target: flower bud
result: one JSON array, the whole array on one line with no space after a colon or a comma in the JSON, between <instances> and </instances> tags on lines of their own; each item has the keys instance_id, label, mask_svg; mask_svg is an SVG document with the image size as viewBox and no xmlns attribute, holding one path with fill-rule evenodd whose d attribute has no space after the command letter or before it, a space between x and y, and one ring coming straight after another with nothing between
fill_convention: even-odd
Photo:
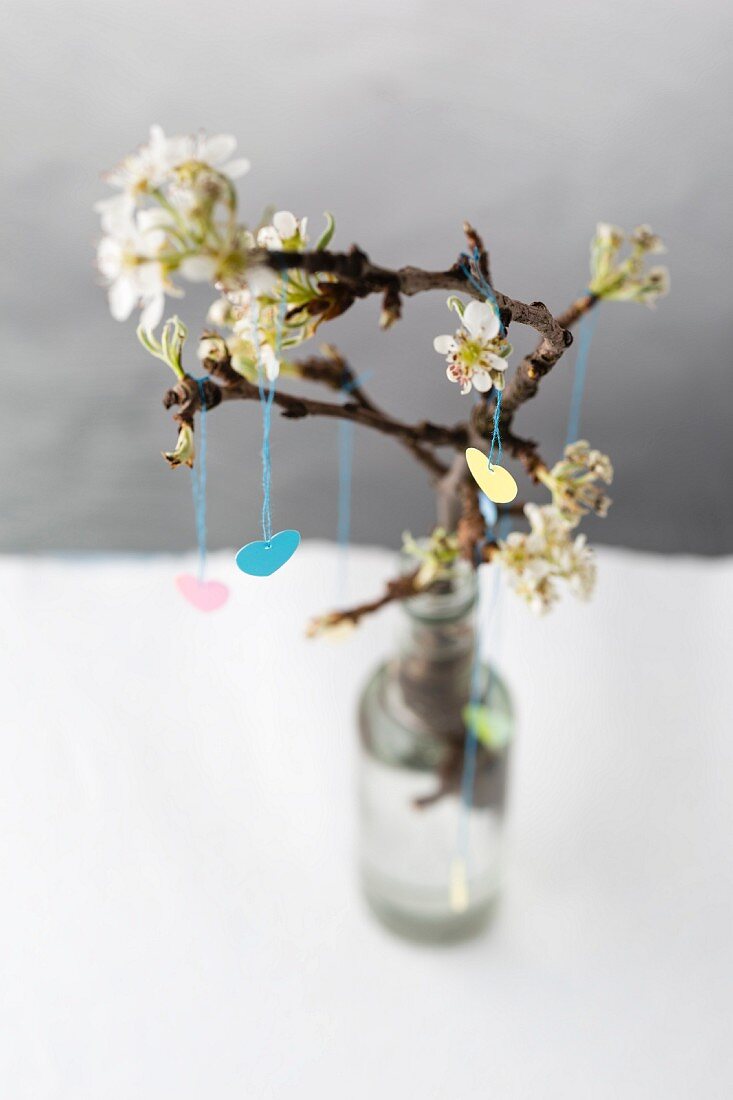
<instances>
[{"instance_id":1,"label":"flower bud","mask_svg":"<svg viewBox=\"0 0 733 1100\"><path fill-rule=\"evenodd\" d=\"M191 425L185 423L180 425L176 448L171 452L162 452L163 456L173 469L181 465L185 465L192 468L194 464L195 451L194 442L194 434Z\"/></svg>"},{"instance_id":2,"label":"flower bud","mask_svg":"<svg viewBox=\"0 0 733 1100\"><path fill-rule=\"evenodd\" d=\"M200 339L196 353L200 361L211 360L217 363L224 362L228 357L228 351L226 342L223 337L211 334L207 334Z\"/></svg>"}]
</instances>

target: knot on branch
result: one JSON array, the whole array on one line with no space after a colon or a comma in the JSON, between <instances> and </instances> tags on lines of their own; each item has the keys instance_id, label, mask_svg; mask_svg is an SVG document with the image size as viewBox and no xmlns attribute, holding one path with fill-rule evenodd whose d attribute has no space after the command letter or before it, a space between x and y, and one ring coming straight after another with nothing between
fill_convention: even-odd
<instances>
[{"instance_id":1,"label":"knot on branch","mask_svg":"<svg viewBox=\"0 0 733 1100\"><path fill-rule=\"evenodd\" d=\"M224 352L217 355L208 357L203 360L203 367L206 373L217 379L225 385L236 385L241 381L242 377L231 365L231 358L227 350L223 340ZM207 329L202 335L202 339L206 339L210 335Z\"/></svg>"},{"instance_id":2,"label":"knot on branch","mask_svg":"<svg viewBox=\"0 0 733 1100\"><path fill-rule=\"evenodd\" d=\"M218 406L222 400L222 391L218 384L210 378L206 378L199 387L198 381L187 374L176 386L166 391L163 397L163 404L166 410L179 405L179 411L175 418L180 423L192 424L196 410L201 408L201 391L203 391L203 397L207 411Z\"/></svg>"}]
</instances>

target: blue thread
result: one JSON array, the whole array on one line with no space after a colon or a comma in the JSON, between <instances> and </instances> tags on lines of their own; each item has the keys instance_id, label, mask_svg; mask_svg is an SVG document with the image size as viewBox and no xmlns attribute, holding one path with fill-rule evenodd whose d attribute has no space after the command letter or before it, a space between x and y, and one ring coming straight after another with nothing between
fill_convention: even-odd
<instances>
[{"instance_id":1,"label":"blue thread","mask_svg":"<svg viewBox=\"0 0 733 1100\"><path fill-rule=\"evenodd\" d=\"M461 799L455 851L463 858L468 875L469 859L469 834L470 814L473 803L478 745L479 740L476 728L476 717L473 709L467 725L461 781ZM471 672L470 703L472 707L481 706L482 695L488 700L491 681L491 670L488 669L485 690L482 694L482 673L481 652L482 633L481 624L481 595L479 586L477 598L475 648ZM495 570L487 619L495 627L494 650L499 653L499 619L501 571L496 565ZM505 539L512 524L510 513L504 513L499 520L497 538Z\"/></svg>"},{"instance_id":2,"label":"blue thread","mask_svg":"<svg viewBox=\"0 0 733 1100\"><path fill-rule=\"evenodd\" d=\"M502 390L497 390L493 421L493 428L488 461L489 468L492 469L492 460L495 446L497 450L497 464L501 464L501 461L503 452L500 431L500 418L502 395Z\"/></svg>"},{"instance_id":3,"label":"blue thread","mask_svg":"<svg viewBox=\"0 0 733 1100\"><path fill-rule=\"evenodd\" d=\"M483 491L479 491L479 509L486 525L486 530L489 535L493 534L493 529L498 517L498 510L497 506Z\"/></svg>"},{"instance_id":4,"label":"blue thread","mask_svg":"<svg viewBox=\"0 0 733 1100\"><path fill-rule=\"evenodd\" d=\"M200 400L200 443L198 451L198 457L190 471L195 515L199 561L198 568L198 582L204 581L207 547L206 498L207 476L206 470L207 454L206 416L207 408L204 384L208 379L208 375L202 378L196 379Z\"/></svg>"},{"instance_id":5,"label":"blue thread","mask_svg":"<svg viewBox=\"0 0 733 1100\"><path fill-rule=\"evenodd\" d=\"M341 599L345 598L348 575L348 551L351 523L351 498L353 459L354 423L349 420L342 420L339 424L339 448L337 542L340 550L338 588ZM374 372L368 371L362 375L346 381L341 386L342 393L347 395L363 383Z\"/></svg>"},{"instance_id":6,"label":"blue thread","mask_svg":"<svg viewBox=\"0 0 733 1100\"><path fill-rule=\"evenodd\" d=\"M581 320L578 341L578 346L574 366L574 374L566 438L566 446L578 440L581 408L586 379L589 353L597 320L597 309L583 315Z\"/></svg>"},{"instance_id":7,"label":"blue thread","mask_svg":"<svg viewBox=\"0 0 733 1100\"><path fill-rule=\"evenodd\" d=\"M459 266L470 284L490 302L496 312L499 322L501 336L506 336L506 330L502 322L499 306L493 289L481 271L480 262L480 251L475 245L471 257L462 252L460 258L471 264L470 269L464 262ZM503 451L499 426L502 395L502 391L496 387L496 400L493 421L493 428L488 461L491 470L494 450L496 447L498 456L497 463L500 465Z\"/></svg>"},{"instance_id":8,"label":"blue thread","mask_svg":"<svg viewBox=\"0 0 733 1100\"><path fill-rule=\"evenodd\" d=\"M339 426L339 484L338 507L338 542L343 550L348 546L350 533L352 461L353 453L353 436L354 424L349 421L342 421Z\"/></svg>"},{"instance_id":9,"label":"blue thread","mask_svg":"<svg viewBox=\"0 0 733 1100\"><path fill-rule=\"evenodd\" d=\"M475 246L471 258L465 253L461 253L460 259L467 262L461 264L460 268L470 285L486 298L492 305L498 317L501 337L506 335L506 330L501 319L500 309L493 289L483 274L480 267L480 252Z\"/></svg>"},{"instance_id":10,"label":"blue thread","mask_svg":"<svg viewBox=\"0 0 733 1100\"><path fill-rule=\"evenodd\" d=\"M268 379L268 388L265 392L265 381L266 375L259 336L259 308L255 305L251 310L253 337L257 360L258 372L258 387L263 419L263 430L261 451L263 499L261 513L261 520L263 539L269 547L272 537L271 494L271 416L276 387L276 378ZM282 293L277 315L275 342L275 357L279 361L282 344L282 336L287 300L288 272L282 274Z\"/></svg>"}]
</instances>

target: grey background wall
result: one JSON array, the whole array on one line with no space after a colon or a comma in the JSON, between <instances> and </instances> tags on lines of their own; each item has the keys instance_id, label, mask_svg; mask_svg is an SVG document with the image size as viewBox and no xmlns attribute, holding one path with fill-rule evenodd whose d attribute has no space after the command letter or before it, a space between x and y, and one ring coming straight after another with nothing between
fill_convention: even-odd
<instances>
[{"instance_id":1,"label":"grey background wall","mask_svg":"<svg viewBox=\"0 0 733 1100\"><path fill-rule=\"evenodd\" d=\"M1 549L186 548L194 540L188 476L167 470L158 452L172 443L172 427L159 402L166 373L138 349L133 328L111 320L91 261L97 226L91 203L106 192L98 174L141 141L154 120L173 133L198 128L235 132L255 168L240 184L243 215L254 221L269 202L315 219L329 208L337 215L337 244L357 241L384 264L446 265L461 245L461 220L473 219L490 241L496 283L509 294L561 309L586 283L588 241L596 221L651 222L668 243L674 293L654 312L624 304L604 306L595 335L583 420L584 435L613 455L617 469L612 515L591 532L604 542L669 551L723 552L732 550L730 301L731 241L728 126L732 22L725 2L472 2L319 1L290 5L222 0L199 2L5 0L2 121L3 459ZM377 331L378 303L368 301L335 324L327 336L344 347L357 371L374 370L370 384L377 399L408 418L458 419L466 409L430 343L449 323L443 294L409 302L404 322L387 335ZM275 422L275 523L299 526L307 537L335 535L337 430L333 424ZM395 444L357 434L354 485L354 538L394 544L404 528L423 531L433 520L433 500L423 475ZM211 420L210 531L212 545L232 545L257 531L259 415L255 406L220 409ZM569 356L521 415L521 431L542 438L545 455L557 455L562 443L571 375ZM183 302L183 316L197 329L207 298L197 292Z\"/></svg>"}]
</instances>

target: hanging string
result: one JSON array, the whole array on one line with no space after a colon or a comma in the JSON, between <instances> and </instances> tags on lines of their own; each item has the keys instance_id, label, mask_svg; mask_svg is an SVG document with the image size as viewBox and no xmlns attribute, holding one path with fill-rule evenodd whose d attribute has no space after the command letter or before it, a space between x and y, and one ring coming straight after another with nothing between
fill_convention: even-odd
<instances>
[{"instance_id":1,"label":"hanging string","mask_svg":"<svg viewBox=\"0 0 733 1100\"><path fill-rule=\"evenodd\" d=\"M506 330L501 319L500 309L493 289L481 270L480 262L481 256L479 248L475 245L471 256L462 252L459 257L462 262L460 268L470 285L487 299L491 304L496 312L499 322L501 335L506 336Z\"/></svg>"},{"instance_id":2,"label":"hanging string","mask_svg":"<svg viewBox=\"0 0 733 1100\"><path fill-rule=\"evenodd\" d=\"M344 420L339 423L338 434L338 447L339 451L337 541L339 550L338 571L338 599L344 601L346 597L348 578L348 553L350 537L354 423Z\"/></svg>"},{"instance_id":3,"label":"hanging string","mask_svg":"<svg viewBox=\"0 0 733 1100\"><path fill-rule=\"evenodd\" d=\"M348 577L348 553L350 538L354 430L355 426L352 420L343 420L339 422L338 492L337 542L339 549L338 591L339 599L345 599ZM372 371L368 371L358 377L345 380L341 387L342 394L347 395L359 386L371 375Z\"/></svg>"},{"instance_id":4,"label":"hanging string","mask_svg":"<svg viewBox=\"0 0 733 1100\"><path fill-rule=\"evenodd\" d=\"M501 570L495 567L488 609L485 616L481 608L481 589L477 593L475 643L471 673L469 702L471 707L466 731L460 791L461 791L455 853L451 867L450 891L452 908L458 912L465 911L469 903L468 883L470 875L470 817L473 805L477 758L479 741L476 727L477 715L476 708L489 698L491 683L491 669L488 668L486 682L483 686L482 644L484 619L493 629L493 651L497 656L499 651L499 613L501 590ZM504 540L511 527L512 519L508 513L504 513L499 522L496 536ZM493 536L493 525L487 524L487 537ZM482 554L483 541L477 549L477 554Z\"/></svg>"},{"instance_id":5,"label":"hanging string","mask_svg":"<svg viewBox=\"0 0 733 1100\"><path fill-rule=\"evenodd\" d=\"M503 450L500 432L500 418L502 395L502 390L496 390L496 400L493 419L493 428L488 459L489 468L492 469L492 460L495 447L497 450L497 464L501 464Z\"/></svg>"},{"instance_id":6,"label":"hanging string","mask_svg":"<svg viewBox=\"0 0 733 1100\"><path fill-rule=\"evenodd\" d=\"M197 536L198 554L198 581L203 583L205 571L207 548L206 496L207 474L207 442L206 419L207 408L204 385L208 379L208 375L202 378L196 379L200 401L200 408L199 429L200 439L197 458L194 465L190 470Z\"/></svg>"},{"instance_id":7,"label":"hanging string","mask_svg":"<svg viewBox=\"0 0 733 1100\"><path fill-rule=\"evenodd\" d=\"M254 297L251 312L254 345L257 359L259 396L262 412L263 428L261 452L262 468L262 498L261 521L263 539L269 547L272 537L271 492L271 429L272 409L276 388L276 378L267 379L259 335L259 308ZM287 300L288 272L283 272L282 277L282 292L277 314L275 340L275 357L279 361L282 344L282 338ZM268 387L265 391L266 378L268 382Z\"/></svg>"},{"instance_id":8,"label":"hanging string","mask_svg":"<svg viewBox=\"0 0 733 1100\"><path fill-rule=\"evenodd\" d=\"M479 248L475 245L471 257L465 253L461 253L460 258L462 262L460 268L470 285L487 299L493 307L498 317L501 335L506 336L506 330L502 322L499 306L493 289L481 270L480 262L481 256ZM494 450L497 449L497 463L501 465L502 453L502 445L500 433L500 419L502 395L502 391L497 389L493 421L493 428L488 459L489 466L491 470Z\"/></svg>"},{"instance_id":9,"label":"hanging string","mask_svg":"<svg viewBox=\"0 0 733 1100\"><path fill-rule=\"evenodd\" d=\"M566 437L566 446L578 440L581 409L586 379L588 362L590 349L597 321L597 307L581 317L574 367L574 373Z\"/></svg>"}]
</instances>

